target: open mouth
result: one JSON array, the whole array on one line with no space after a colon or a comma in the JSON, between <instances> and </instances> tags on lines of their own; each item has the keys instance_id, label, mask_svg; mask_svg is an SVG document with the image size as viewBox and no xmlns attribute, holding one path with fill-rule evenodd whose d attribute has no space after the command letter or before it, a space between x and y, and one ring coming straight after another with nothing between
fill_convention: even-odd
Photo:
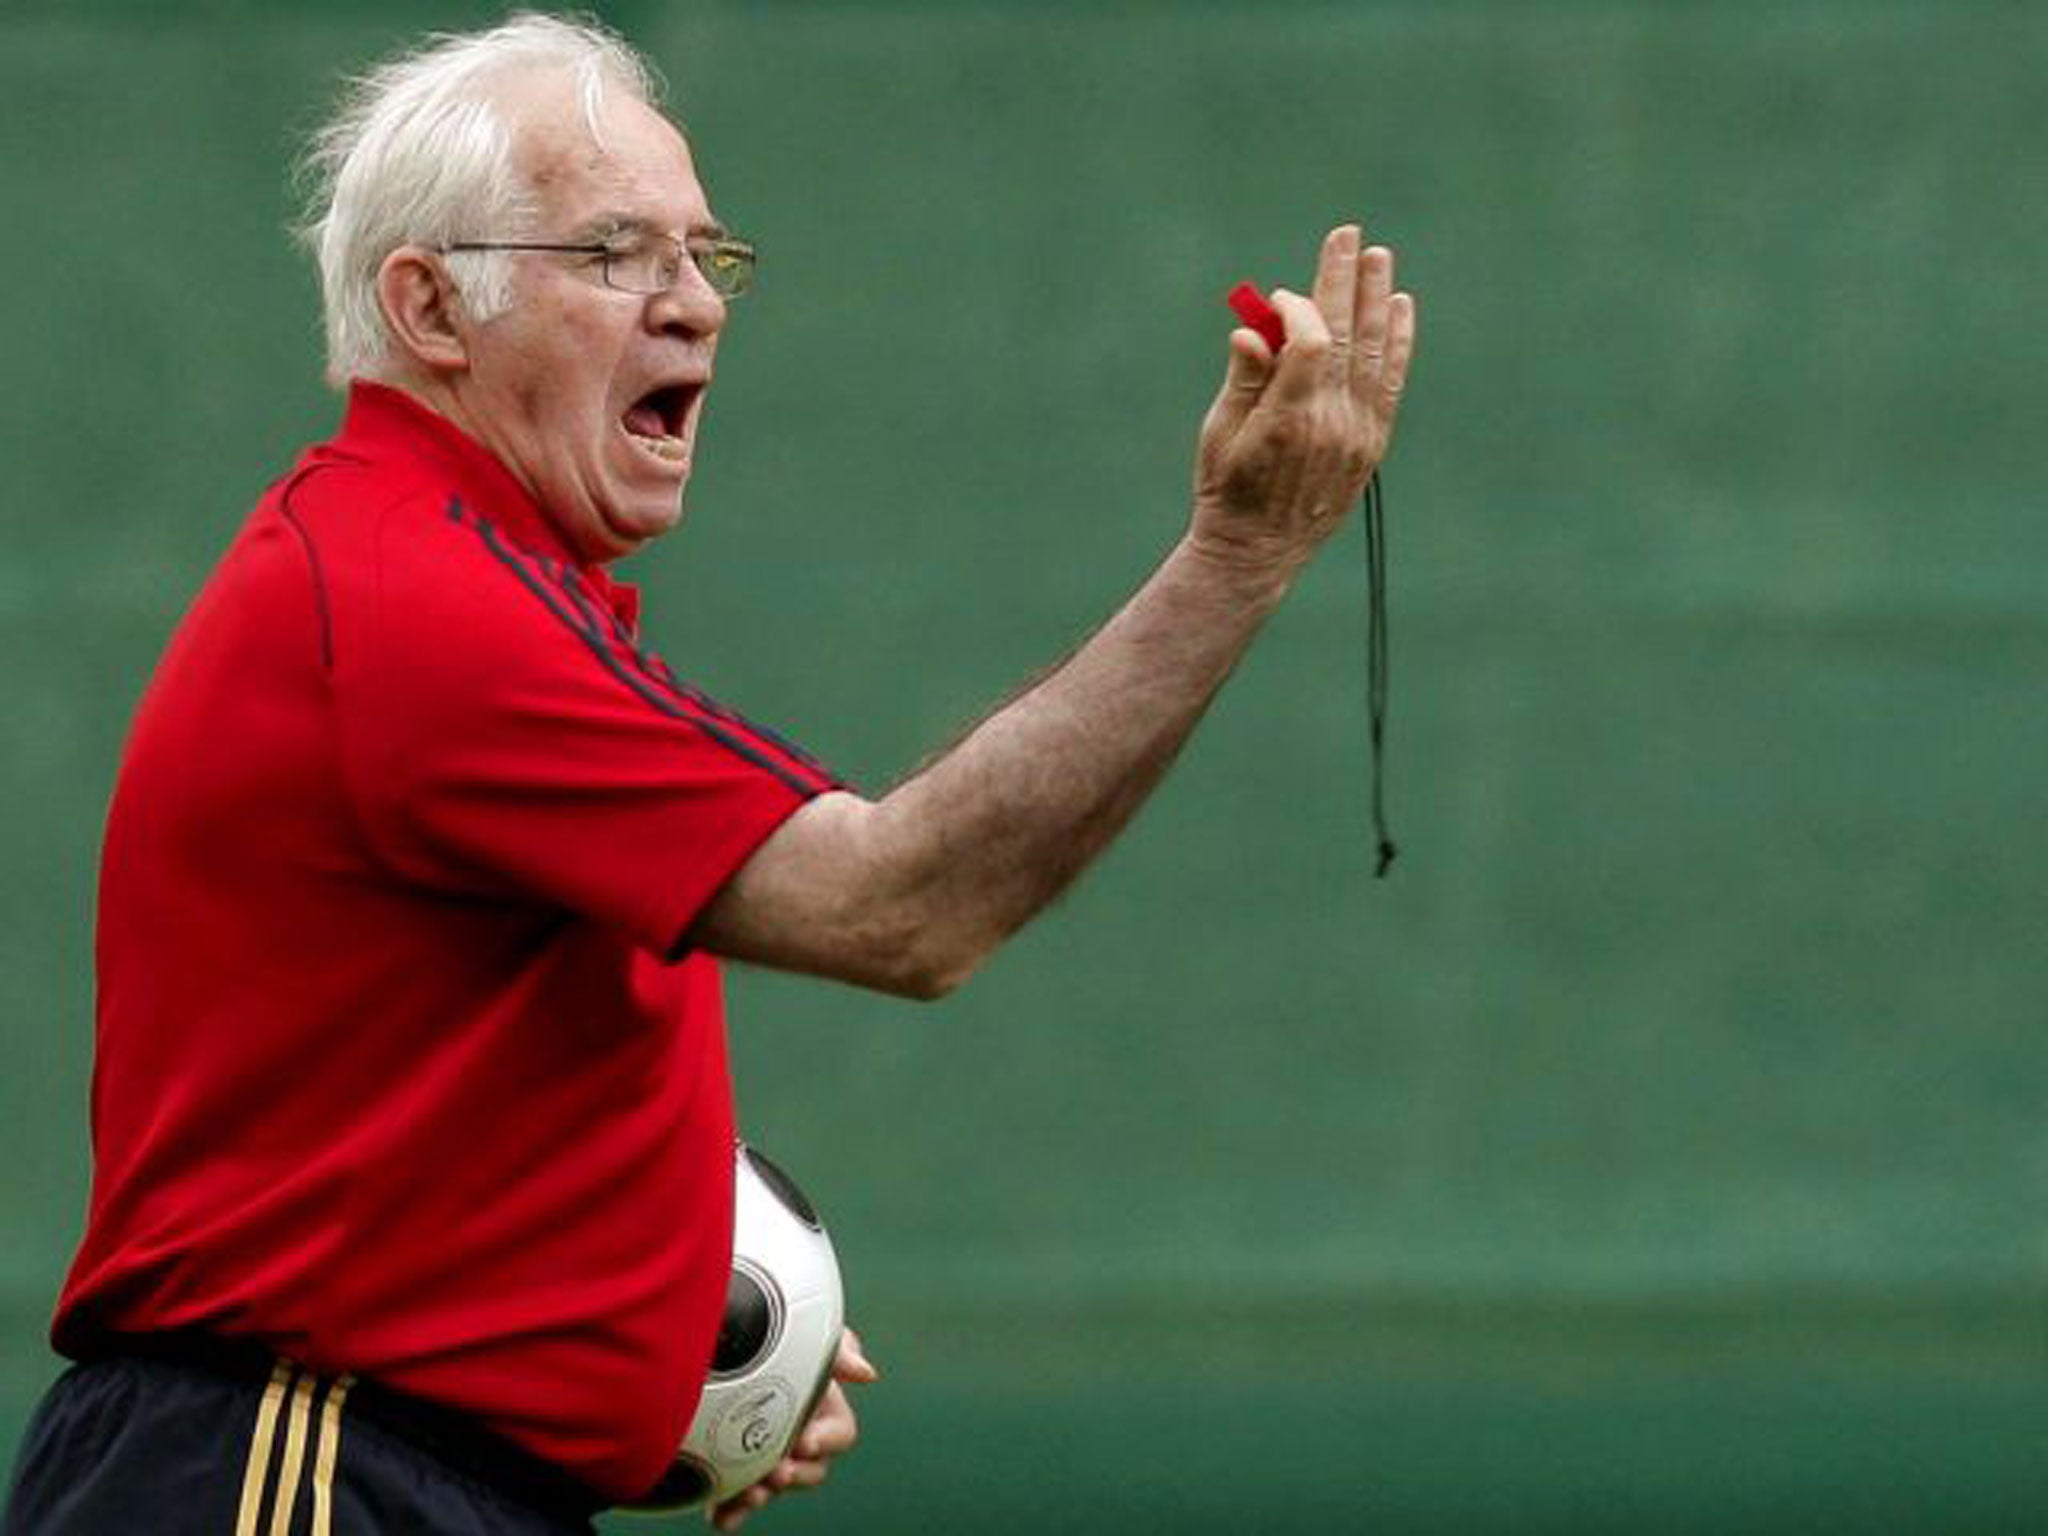
<instances>
[{"instance_id":1,"label":"open mouth","mask_svg":"<svg viewBox=\"0 0 2048 1536\"><path fill-rule=\"evenodd\" d=\"M687 459L686 427L694 404L704 391L701 384L678 383L659 387L642 396L622 416L621 423L628 436L646 451L666 461L679 464Z\"/></svg>"}]
</instances>

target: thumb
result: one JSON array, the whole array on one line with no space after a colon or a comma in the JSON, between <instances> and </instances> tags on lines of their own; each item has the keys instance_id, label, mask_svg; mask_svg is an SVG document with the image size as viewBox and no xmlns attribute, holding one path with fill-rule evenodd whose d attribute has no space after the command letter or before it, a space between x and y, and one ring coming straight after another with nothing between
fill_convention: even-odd
<instances>
[{"instance_id":1,"label":"thumb","mask_svg":"<svg viewBox=\"0 0 2048 1536\"><path fill-rule=\"evenodd\" d=\"M1209 413L1211 429L1228 438L1257 404L1276 369L1277 361L1262 337L1248 327L1232 330L1225 378Z\"/></svg>"},{"instance_id":2,"label":"thumb","mask_svg":"<svg viewBox=\"0 0 2048 1536\"><path fill-rule=\"evenodd\" d=\"M859 1335L850 1327L845 1327L841 1334L832 1373L836 1379L857 1384L872 1383L880 1379L880 1372L867 1357Z\"/></svg>"}]
</instances>

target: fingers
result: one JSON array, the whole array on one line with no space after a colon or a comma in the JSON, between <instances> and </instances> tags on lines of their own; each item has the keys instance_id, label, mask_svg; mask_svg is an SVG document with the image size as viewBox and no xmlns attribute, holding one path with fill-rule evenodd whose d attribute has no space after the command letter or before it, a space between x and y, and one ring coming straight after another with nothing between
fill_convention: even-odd
<instances>
[{"instance_id":1,"label":"fingers","mask_svg":"<svg viewBox=\"0 0 2048 1536\"><path fill-rule=\"evenodd\" d=\"M829 1460L791 1456L781 1460L763 1481L776 1492L783 1492L814 1489L822 1485L830 1474L831 1464Z\"/></svg>"},{"instance_id":2,"label":"fingers","mask_svg":"<svg viewBox=\"0 0 2048 1536\"><path fill-rule=\"evenodd\" d=\"M859 1436L858 1419L842 1383L865 1384L880 1380L880 1372L868 1357L858 1334L852 1328L843 1329L832 1366L832 1379L788 1453L762 1480L709 1511L710 1525L722 1532L736 1530L753 1514L782 1493L815 1489L827 1481L833 1460L854 1448Z\"/></svg>"},{"instance_id":3,"label":"fingers","mask_svg":"<svg viewBox=\"0 0 2048 1536\"><path fill-rule=\"evenodd\" d=\"M1249 327L1238 327L1231 332L1229 340L1230 346L1224 390L1256 397L1275 366L1275 355L1263 336Z\"/></svg>"},{"instance_id":4,"label":"fingers","mask_svg":"<svg viewBox=\"0 0 2048 1536\"><path fill-rule=\"evenodd\" d=\"M829 1477L833 1460L853 1448L858 1438L858 1422L843 1388L835 1381L827 1390L788 1453L760 1481L716 1507L710 1514L711 1524L720 1531L736 1530L750 1515L783 1493L816 1489ZM872 1374L874 1368L859 1355L857 1341L852 1356ZM847 1351L842 1341L841 1362L847 1361Z\"/></svg>"},{"instance_id":5,"label":"fingers","mask_svg":"<svg viewBox=\"0 0 2048 1536\"><path fill-rule=\"evenodd\" d=\"M713 1528L721 1532L736 1531L751 1514L763 1507L775 1497L775 1491L764 1482L754 1485L709 1511L708 1518Z\"/></svg>"},{"instance_id":6,"label":"fingers","mask_svg":"<svg viewBox=\"0 0 2048 1536\"><path fill-rule=\"evenodd\" d=\"M1379 377L1379 407L1384 417L1391 417L1405 388L1410 362L1413 357L1418 325L1417 305L1413 295L1403 292L1392 295L1389 301L1389 321L1386 353Z\"/></svg>"},{"instance_id":7,"label":"fingers","mask_svg":"<svg viewBox=\"0 0 2048 1536\"><path fill-rule=\"evenodd\" d=\"M1351 358L1351 384L1362 400L1374 386L1383 364L1388 342L1394 254L1386 247L1374 246L1362 252L1354 271L1354 325Z\"/></svg>"},{"instance_id":8,"label":"fingers","mask_svg":"<svg viewBox=\"0 0 2048 1536\"><path fill-rule=\"evenodd\" d=\"M1272 381L1277 400L1295 404L1308 398L1324 380L1331 351L1331 333L1319 303L1285 288L1276 288L1269 299L1281 315L1287 331L1287 342L1282 352Z\"/></svg>"},{"instance_id":9,"label":"fingers","mask_svg":"<svg viewBox=\"0 0 2048 1536\"><path fill-rule=\"evenodd\" d=\"M1280 361L1283 398L1302 400L1319 385L1355 383L1363 331L1370 328L1382 332L1377 348L1384 349L1386 281L1392 257L1383 247L1363 248L1362 226L1349 222L1329 230L1322 242L1310 296L1304 301L1282 289L1275 292L1272 299L1287 325L1288 343Z\"/></svg>"},{"instance_id":10,"label":"fingers","mask_svg":"<svg viewBox=\"0 0 2048 1536\"><path fill-rule=\"evenodd\" d=\"M1304 296L1282 287L1269 296L1285 327L1287 342L1277 361L1262 337L1248 327L1232 331L1228 371L1210 418L1226 438L1255 405L1277 373L1282 383L1281 399L1295 401L1306 398L1333 367L1344 369L1352 352L1360 289L1359 271L1362 230L1356 223L1334 227L1324 238L1310 295Z\"/></svg>"},{"instance_id":11,"label":"fingers","mask_svg":"<svg viewBox=\"0 0 2048 1536\"><path fill-rule=\"evenodd\" d=\"M1285 327L1287 343L1277 360L1262 338L1247 327L1232 332L1230 364L1217 405L1228 403L1239 420L1278 373L1284 398L1302 399L1324 381L1347 382L1361 403L1370 403L1382 390L1382 374L1387 371L1397 315L1404 309L1400 365L1387 392L1398 395L1413 342L1413 301L1393 293L1394 255L1387 246L1364 246L1362 226L1352 222L1332 228L1324 237L1310 294L1303 296L1281 287L1269 296Z\"/></svg>"},{"instance_id":12,"label":"fingers","mask_svg":"<svg viewBox=\"0 0 2048 1536\"><path fill-rule=\"evenodd\" d=\"M1391 250L1376 246L1363 251L1357 273L1357 305L1351 379L1353 391L1360 403L1380 416L1389 415L1403 388L1415 341L1415 305L1412 295L1393 291L1395 259Z\"/></svg>"},{"instance_id":13,"label":"fingers","mask_svg":"<svg viewBox=\"0 0 2048 1536\"><path fill-rule=\"evenodd\" d=\"M836 1380L861 1384L870 1384L880 1379L880 1372L867 1357L860 1337L850 1326L842 1330L831 1373Z\"/></svg>"},{"instance_id":14,"label":"fingers","mask_svg":"<svg viewBox=\"0 0 2048 1536\"><path fill-rule=\"evenodd\" d=\"M1205 417L1202 434L1207 454L1235 437L1261 397L1275 369L1275 360L1262 337L1249 328L1242 327L1232 330L1226 376Z\"/></svg>"},{"instance_id":15,"label":"fingers","mask_svg":"<svg viewBox=\"0 0 2048 1536\"><path fill-rule=\"evenodd\" d=\"M827 1389L792 1447L793 1454L807 1460L833 1457L850 1450L858 1439L858 1422L850 1401L841 1385L836 1380Z\"/></svg>"},{"instance_id":16,"label":"fingers","mask_svg":"<svg viewBox=\"0 0 2048 1536\"><path fill-rule=\"evenodd\" d=\"M1325 236L1320 253L1312 292L1315 305L1335 346L1346 349L1351 343L1359 293L1359 257L1363 232L1357 224L1346 224L1333 229Z\"/></svg>"},{"instance_id":17,"label":"fingers","mask_svg":"<svg viewBox=\"0 0 2048 1536\"><path fill-rule=\"evenodd\" d=\"M1389 422L1402 392L1415 345L1416 309L1412 295L1394 291L1395 257L1390 247L1364 244L1361 226L1347 223L1333 229L1324 237L1311 296L1305 297L1283 288L1274 290L1269 299L1286 326L1287 342L1279 357L1262 372L1249 366L1239 373L1237 333L1233 333L1233 369L1225 391L1237 403L1239 420L1270 383L1276 405L1305 405L1320 389L1346 389L1372 419ZM1248 359L1262 362L1271 356L1255 336L1244 344Z\"/></svg>"},{"instance_id":18,"label":"fingers","mask_svg":"<svg viewBox=\"0 0 2048 1536\"><path fill-rule=\"evenodd\" d=\"M719 1531L735 1531L751 1515L784 1493L815 1490L826 1481L831 1471L831 1454L810 1457L793 1448L793 1453L783 1458L761 1480L709 1511L710 1524Z\"/></svg>"}]
</instances>

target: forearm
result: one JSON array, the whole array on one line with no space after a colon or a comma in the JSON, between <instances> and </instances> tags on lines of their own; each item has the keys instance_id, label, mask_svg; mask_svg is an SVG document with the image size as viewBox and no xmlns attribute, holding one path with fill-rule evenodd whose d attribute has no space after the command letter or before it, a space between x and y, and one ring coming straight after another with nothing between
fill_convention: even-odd
<instances>
[{"instance_id":1,"label":"forearm","mask_svg":"<svg viewBox=\"0 0 2048 1536\"><path fill-rule=\"evenodd\" d=\"M1056 669L997 709L949 749L875 803L840 793L812 802L769 840L707 908L694 933L695 942L735 958L828 976L909 996L937 997L959 983L1002 941L1058 895L1118 833L1162 776L1289 583L1290 572L1230 559L1184 539L1117 613Z\"/></svg>"},{"instance_id":2,"label":"forearm","mask_svg":"<svg viewBox=\"0 0 2048 1536\"><path fill-rule=\"evenodd\" d=\"M1060 894L1121 830L1156 786L1286 588L1285 574L1237 567L1183 540L1122 609L1053 672L990 715L958 744L885 797L874 809L872 846L885 889L920 933L949 984Z\"/></svg>"}]
</instances>

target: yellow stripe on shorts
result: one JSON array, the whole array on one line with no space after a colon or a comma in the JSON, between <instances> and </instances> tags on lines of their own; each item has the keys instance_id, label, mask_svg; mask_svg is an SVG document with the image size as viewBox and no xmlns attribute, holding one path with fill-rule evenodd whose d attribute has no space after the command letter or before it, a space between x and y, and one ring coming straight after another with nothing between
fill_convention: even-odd
<instances>
[{"instance_id":1,"label":"yellow stripe on shorts","mask_svg":"<svg viewBox=\"0 0 2048 1536\"><path fill-rule=\"evenodd\" d=\"M300 1377L293 1391L283 1459L279 1473L278 1492L269 1529L269 1536L288 1536L300 1481L311 1405L319 1381L310 1372Z\"/></svg>"},{"instance_id":2,"label":"yellow stripe on shorts","mask_svg":"<svg viewBox=\"0 0 2048 1536\"><path fill-rule=\"evenodd\" d=\"M246 1464L235 1536L257 1536L257 1528L279 1410L294 1370L280 1360L274 1367L262 1398Z\"/></svg>"},{"instance_id":3,"label":"yellow stripe on shorts","mask_svg":"<svg viewBox=\"0 0 2048 1536\"><path fill-rule=\"evenodd\" d=\"M341 1411L355 1378L345 1374L336 1380L329 1389L322 1411L314 1459L313 1482L313 1519L311 1536L331 1536L334 1468L339 1452L341 1433Z\"/></svg>"}]
</instances>

